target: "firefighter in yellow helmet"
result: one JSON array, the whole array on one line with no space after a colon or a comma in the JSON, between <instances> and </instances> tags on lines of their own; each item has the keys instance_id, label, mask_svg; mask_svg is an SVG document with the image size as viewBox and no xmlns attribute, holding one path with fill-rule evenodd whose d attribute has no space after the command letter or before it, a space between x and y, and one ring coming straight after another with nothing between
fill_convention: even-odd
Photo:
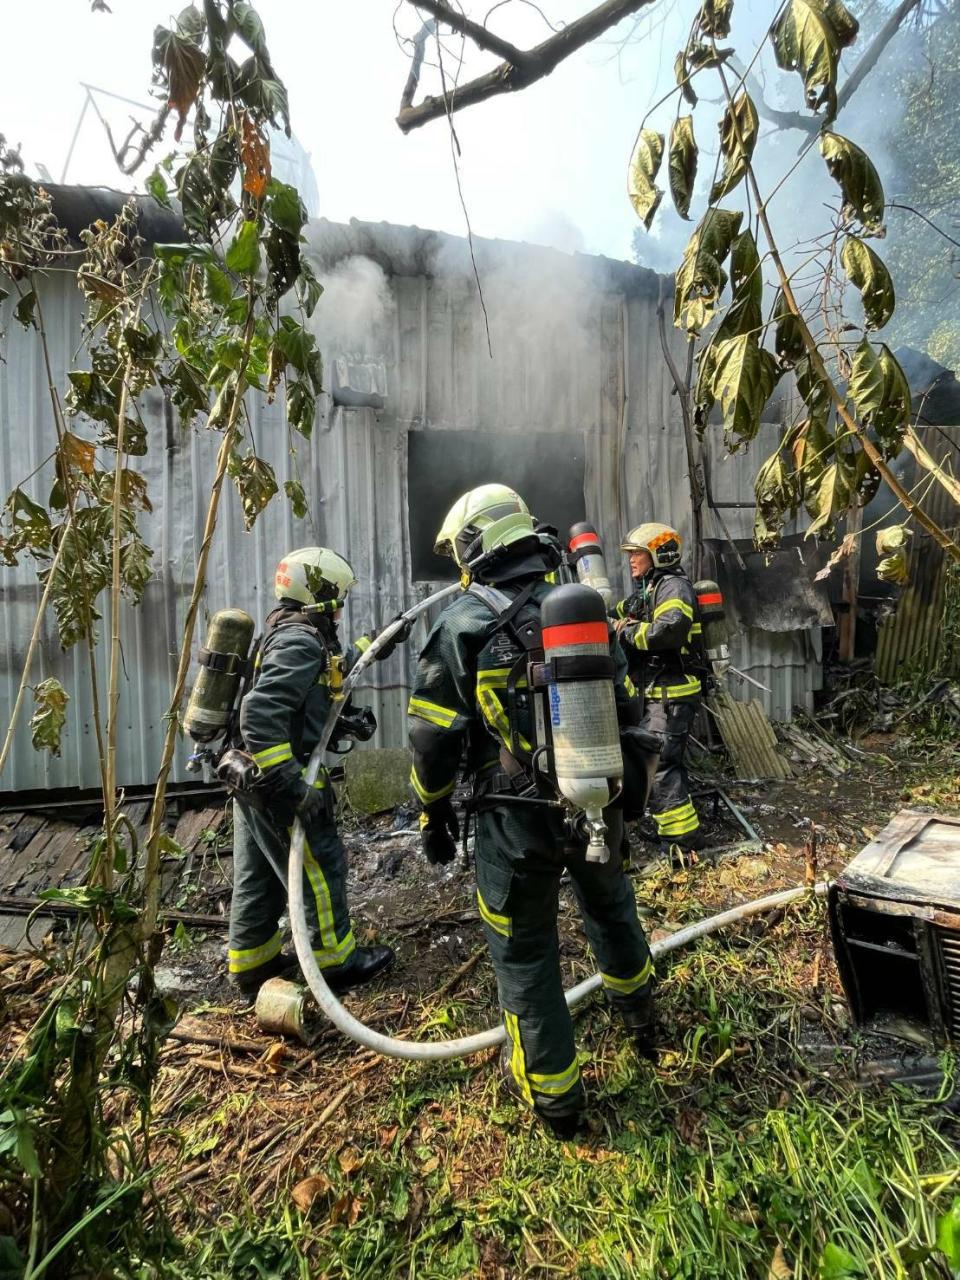
<instances>
[{"instance_id":1,"label":"firefighter in yellow helmet","mask_svg":"<svg viewBox=\"0 0 960 1280\"><path fill-rule=\"evenodd\" d=\"M704 669L702 630L694 588L681 565L682 540L678 531L662 523L648 522L631 529L620 547L628 555L634 592L615 606L614 614L621 644L626 655L630 676L645 699L641 727L664 738L649 806L662 847L668 852L678 847L681 852L697 847L699 820L690 796L688 776L684 761L687 743L701 702L701 675Z\"/></svg>"},{"instance_id":2,"label":"firefighter in yellow helmet","mask_svg":"<svg viewBox=\"0 0 960 1280\"><path fill-rule=\"evenodd\" d=\"M618 857L602 863L586 860L587 836L567 827L554 790L533 763L538 741L536 718L525 674L529 654L542 644L540 608L553 589L545 578L560 565L560 549L550 531L537 527L521 497L506 485L484 485L465 494L452 506L437 537L436 550L453 558L463 575L465 589L441 614L425 642L409 707L413 788L422 806L421 829L424 854L432 865L453 860L460 826L451 800L460 773L473 784L471 807L477 820L475 850L478 907L497 977L500 1001L509 1040L500 1065L508 1088L522 1097L554 1135L568 1139L578 1130L584 1101L572 1021L564 1000L557 931L558 891L566 867L589 942L598 960L607 997L643 1051L649 1051L653 1034L653 968L631 887ZM636 724L639 699L626 678L626 662L612 644L614 695L620 727ZM605 809L614 850L619 847L622 825L617 810Z\"/></svg>"},{"instance_id":3,"label":"firefighter in yellow helmet","mask_svg":"<svg viewBox=\"0 0 960 1280\"><path fill-rule=\"evenodd\" d=\"M252 759L253 780L234 787L234 873L228 945L230 979L241 995L252 998L266 978L298 970L294 961L281 954L280 918L286 908L286 869L292 823L299 816L305 829L305 906L317 961L332 989L341 992L367 981L391 964L394 952L385 945L364 946L356 944L347 907L345 854L336 826L329 780L323 768L311 789L302 776L327 718L332 698L350 667L371 639L364 636L343 653L336 624L347 594L356 582L350 563L330 548L308 547L287 553L276 569L274 593L278 603L267 619L256 660L252 686L241 703L239 721L244 749ZM336 736L367 740L377 728L371 711L351 708L349 700L338 722ZM401 632L377 657L387 656L405 635Z\"/></svg>"}]
</instances>

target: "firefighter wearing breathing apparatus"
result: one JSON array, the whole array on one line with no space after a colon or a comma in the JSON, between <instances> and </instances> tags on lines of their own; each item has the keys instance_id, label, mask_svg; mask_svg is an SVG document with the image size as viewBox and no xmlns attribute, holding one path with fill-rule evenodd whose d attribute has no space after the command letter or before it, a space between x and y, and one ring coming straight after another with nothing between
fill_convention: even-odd
<instances>
[{"instance_id":1,"label":"firefighter wearing breathing apparatus","mask_svg":"<svg viewBox=\"0 0 960 1280\"><path fill-rule=\"evenodd\" d=\"M350 564L331 549L313 547L292 551L278 565L275 580L276 609L268 616L254 666L252 685L240 705L239 727L245 752L226 753L219 771L229 781L230 756L236 756L252 777L234 779L234 876L229 929L228 960L231 979L241 992L252 996L267 978L295 970L295 963L281 954L280 917L286 907L286 864L294 815L301 819L305 832L305 903L317 961L332 989L339 993L369 980L389 965L394 955L388 946L357 946L347 908L345 855L335 822L331 787L324 769L310 789L302 775L344 676L370 639L364 636L344 655L337 633L338 614L355 579ZM374 733L377 724L368 709L352 709L348 703L337 727L348 735L363 741ZM388 656L397 641L378 655Z\"/></svg>"},{"instance_id":2,"label":"firefighter wearing breathing apparatus","mask_svg":"<svg viewBox=\"0 0 960 1280\"><path fill-rule=\"evenodd\" d=\"M674 528L650 521L631 530L620 546L628 554L634 593L616 605L613 614L631 677L644 698L643 728L664 737L649 808L664 850L696 848L699 820L690 796L684 754L701 700L701 681L706 665L696 591L681 566L682 539Z\"/></svg>"},{"instance_id":3,"label":"firefighter wearing breathing apparatus","mask_svg":"<svg viewBox=\"0 0 960 1280\"><path fill-rule=\"evenodd\" d=\"M437 537L435 551L451 556L462 571L464 590L436 621L421 652L415 690L409 702L412 785L423 807L420 822L424 854L433 865L453 860L460 827L451 801L462 759L464 777L474 781L468 813L476 818L477 902L497 977L499 997L508 1037L501 1063L507 1086L526 1101L556 1136L571 1138L578 1126L584 1102L571 1018L563 997L557 927L559 882L566 867L607 995L645 1052L651 1047L653 1030L653 967L630 884L609 848L619 849L622 816L610 803L617 796L623 771L618 735L639 717L639 702L626 677L626 663L612 643L602 598L585 584L551 585L546 578L559 568L563 552L549 531L538 531L524 501L506 485L484 485L464 495L450 510Z\"/></svg>"}]
</instances>

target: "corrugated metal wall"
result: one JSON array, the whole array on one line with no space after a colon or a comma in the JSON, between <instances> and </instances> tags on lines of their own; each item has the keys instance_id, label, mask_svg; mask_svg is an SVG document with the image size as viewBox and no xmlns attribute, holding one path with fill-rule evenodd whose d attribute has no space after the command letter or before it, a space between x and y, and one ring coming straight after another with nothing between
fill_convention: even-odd
<instances>
[{"instance_id":1,"label":"corrugated metal wall","mask_svg":"<svg viewBox=\"0 0 960 1280\"><path fill-rule=\"evenodd\" d=\"M363 253L386 268L385 293L360 339L338 340L337 315L327 311L319 321L327 368L375 365L387 389L385 411L338 408L324 395L311 442L288 435L281 406L250 396L250 421L257 452L274 466L279 482L296 476L289 446L294 445L311 515L296 522L283 496L271 503L250 534L244 533L236 493L226 491L209 568L207 614L229 603L262 618L270 607L273 569L283 551L322 541L345 551L361 578L345 612L348 635L382 624L432 588L412 581L406 496L407 432L417 430L584 432L586 510L612 548L626 526L654 514L689 533L689 501L682 433L656 331L656 277L640 268L545 250L480 242L480 263L491 321L492 359L474 284L463 267L463 242L408 228L315 225L314 246L323 271L352 254ZM125 609L119 782L130 785L151 781L156 769L178 640L194 570L218 438L201 429L182 433L158 397L147 409L152 450L142 462L155 507L143 520L144 535L156 550L155 573L141 610ZM45 498L54 435L39 344L12 320L7 302L2 315L6 361L0 365L0 493L25 481L28 493ZM62 757L32 751L25 714L0 788L93 787L98 782L85 651L61 653L52 616L46 620L36 680L55 674L72 694ZM736 641L736 663L771 688L767 709L784 718L796 702L807 704L819 673L810 637L753 633ZM33 565L2 570L4 650L0 683L0 719L7 724L39 598ZM415 644L374 669L365 693L381 725L374 745L402 745ZM71 278L63 273L44 283L44 304L56 375L62 389L80 340L81 302ZM754 457L724 463L752 478ZM184 778L187 743L179 750L175 777ZM622 452L625 508L622 512L617 475Z\"/></svg>"}]
</instances>

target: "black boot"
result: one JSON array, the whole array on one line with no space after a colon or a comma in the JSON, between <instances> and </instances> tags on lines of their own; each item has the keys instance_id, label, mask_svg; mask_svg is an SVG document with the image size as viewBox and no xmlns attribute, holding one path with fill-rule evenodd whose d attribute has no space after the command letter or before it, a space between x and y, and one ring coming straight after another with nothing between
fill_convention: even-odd
<instances>
[{"instance_id":1,"label":"black boot","mask_svg":"<svg viewBox=\"0 0 960 1280\"><path fill-rule=\"evenodd\" d=\"M336 994L343 993L368 982L391 965L395 957L393 949L383 943L371 946L359 946L342 966L324 971L323 975L330 989Z\"/></svg>"},{"instance_id":2,"label":"black boot","mask_svg":"<svg viewBox=\"0 0 960 1280\"><path fill-rule=\"evenodd\" d=\"M611 1000L612 1005L628 1030L639 1054L650 1059L654 1054L658 1044L656 1008L652 982L646 991L630 997Z\"/></svg>"},{"instance_id":3,"label":"black boot","mask_svg":"<svg viewBox=\"0 0 960 1280\"><path fill-rule=\"evenodd\" d=\"M281 953L253 970L229 975L230 984L244 1001L253 1004L261 986L270 979L276 977L283 977L293 981L302 980L297 959Z\"/></svg>"},{"instance_id":4,"label":"black boot","mask_svg":"<svg viewBox=\"0 0 960 1280\"><path fill-rule=\"evenodd\" d=\"M534 1103L533 1111L537 1118L550 1134L561 1141L573 1140L583 1124L583 1114L580 1108L573 1111L558 1114L551 1111L543 1111ZM524 1104L529 1105L513 1072L511 1062L511 1046L507 1043L502 1047L499 1062L501 1075L507 1091L516 1099Z\"/></svg>"}]
</instances>

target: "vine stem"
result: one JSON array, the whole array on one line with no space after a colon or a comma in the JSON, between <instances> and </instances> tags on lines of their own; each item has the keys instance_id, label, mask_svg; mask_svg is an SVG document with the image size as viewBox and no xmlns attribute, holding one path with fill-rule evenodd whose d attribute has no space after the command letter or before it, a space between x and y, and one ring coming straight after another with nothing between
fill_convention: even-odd
<instances>
[{"instance_id":1,"label":"vine stem","mask_svg":"<svg viewBox=\"0 0 960 1280\"><path fill-rule=\"evenodd\" d=\"M33 629L24 660L24 664L19 686L0 756L0 776L6 764L13 742L15 730L25 693L29 683L30 672L39 642L42 629L42 624L52 591L54 581L66 544L67 536L72 528L72 519L68 518L62 534L58 548L49 569L47 578L40 601Z\"/></svg>"},{"instance_id":2,"label":"vine stem","mask_svg":"<svg viewBox=\"0 0 960 1280\"><path fill-rule=\"evenodd\" d=\"M846 408L845 400L830 376L816 343L797 302L771 227L766 206L759 189L752 161L747 160L746 175L757 205L758 214L787 306L796 319L814 371L826 387L839 417L849 432L857 438L865 454L904 507L954 561L960 563L960 546L916 503L891 470L876 447ZM746 154L736 113L732 109L733 98L721 63L717 68L728 104L733 125L741 151Z\"/></svg>"},{"instance_id":3,"label":"vine stem","mask_svg":"<svg viewBox=\"0 0 960 1280\"><path fill-rule=\"evenodd\" d=\"M198 559L195 579L185 621L174 688L166 716L167 726L153 800L146 844L146 860L144 872L144 908L141 924L141 938L148 942L155 932L159 903L159 880L160 842L167 787L180 726L179 714L184 695L191 656L196 619L206 582L206 572L212 540L216 529L220 497L229 461L233 451L245 387L245 373L249 360L255 320L255 300L251 284L248 293L241 360L237 373L237 382L217 460L217 467L209 498L202 543Z\"/></svg>"}]
</instances>

